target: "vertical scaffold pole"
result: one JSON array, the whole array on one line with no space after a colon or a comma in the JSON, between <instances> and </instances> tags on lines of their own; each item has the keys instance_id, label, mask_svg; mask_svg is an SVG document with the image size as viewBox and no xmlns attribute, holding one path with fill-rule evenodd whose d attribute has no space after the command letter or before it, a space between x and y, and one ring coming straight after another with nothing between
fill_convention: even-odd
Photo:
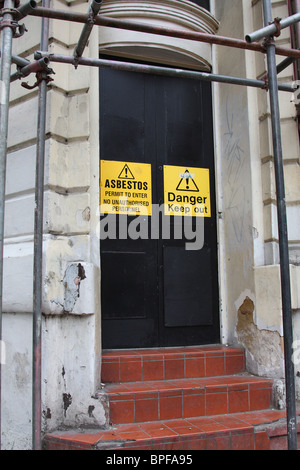
<instances>
[{"instance_id":1,"label":"vertical scaffold pole","mask_svg":"<svg viewBox=\"0 0 300 470\"><path fill-rule=\"evenodd\" d=\"M13 27L10 25L13 19L12 13L8 10L12 10L15 5L14 0L5 0L4 7L6 11L3 15L3 20L1 36L1 49L0 82L0 253L0 338L0 354L2 351L2 311L3 289L3 254L4 232L5 193L6 179L7 138L8 130L9 99L10 89L11 58L12 52ZM1 448L1 435L2 431L1 426L1 372L2 360L0 355L0 448Z\"/></svg>"},{"instance_id":2,"label":"vertical scaffold pole","mask_svg":"<svg viewBox=\"0 0 300 470\"><path fill-rule=\"evenodd\" d=\"M277 207L280 261L281 283L283 325L284 345L285 371L286 393L287 422L288 444L288 450L297 450L297 435L296 412L295 387L295 382L293 358L293 336L290 279L288 241L286 206L284 180L283 161L279 104L277 85L277 77L276 64L275 45L272 37L266 39L268 70L268 74L272 127L273 143L274 161L276 184ZM263 0L265 25L268 25L272 20L272 11L271 0Z\"/></svg>"},{"instance_id":3,"label":"vertical scaffold pole","mask_svg":"<svg viewBox=\"0 0 300 470\"><path fill-rule=\"evenodd\" d=\"M37 143L36 158L35 208L34 219L34 255L33 278L33 361L32 372L33 376L32 383L32 444L33 450L42 450L42 375L41 371L42 363L42 293L43 284L42 280L43 258L43 224L44 202L44 183L45 149L46 116L47 96L47 72L41 72L42 79L39 85L38 108ZM49 25L49 19L43 17L41 29L41 48L48 51ZM50 4L50 0L43 0L43 6L49 8Z\"/></svg>"}]
</instances>

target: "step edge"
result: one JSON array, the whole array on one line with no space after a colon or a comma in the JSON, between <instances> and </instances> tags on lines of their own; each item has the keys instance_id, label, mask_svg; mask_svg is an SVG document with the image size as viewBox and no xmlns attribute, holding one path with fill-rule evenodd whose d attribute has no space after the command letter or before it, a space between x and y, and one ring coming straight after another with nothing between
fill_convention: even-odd
<instances>
[{"instance_id":1,"label":"step edge","mask_svg":"<svg viewBox=\"0 0 300 470\"><path fill-rule=\"evenodd\" d=\"M205 389L219 389L227 387L227 389L238 391L238 387L266 385L270 387L274 384L274 380L270 378L262 378L257 376L237 374L238 375L223 375L219 376L203 377L156 380L152 381L120 382L103 384L103 388L97 392L102 394L105 393L110 396L114 395L131 394L143 394L170 391ZM238 379L245 379L242 381L237 381L231 380L235 377ZM223 379L223 381L219 383L214 382L219 379ZM194 382L189 386L188 387L189 382ZM183 387L184 382L188 385ZM121 390L122 386L125 390ZM144 390L140 388L144 386Z\"/></svg>"},{"instance_id":2,"label":"step edge","mask_svg":"<svg viewBox=\"0 0 300 470\"><path fill-rule=\"evenodd\" d=\"M118 426L124 425L116 425L112 426L108 429L99 430L95 439L85 443L84 440L74 440L74 431L60 431L46 434L44 438L44 443L55 444L68 445L71 447L77 447L81 449L102 450L121 449L135 447L143 447L143 445L151 446L154 451L153 445L178 442L182 443L189 441L225 436L237 436L250 433L254 436L264 432L266 427L282 422L285 418L269 419L265 418L266 422L259 424L246 424L239 428L226 427L224 424L224 429L218 429L207 431L200 430L190 434L180 434L172 436L158 437L149 436L149 438L124 440L117 439L111 440L101 440L98 434L114 429ZM237 413L228 415L216 415L208 417L210 421L217 420L224 416L233 418L237 417L241 417L244 413ZM182 419L182 423L188 423L190 418ZM166 420L160 424L170 423L175 420ZM142 429L143 424L150 423L145 422L136 424ZM273 410L261 410L261 412L267 412ZM94 432L96 435L96 430L90 430L91 433ZM258 412L252 412L253 416ZM267 436L269 442L271 436ZM251 412L245 414L248 416ZM83 431L82 438L85 435ZM159 421L154 423L161 423ZM89 431L87 428L85 432ZM154 424L152 421L150 424Z\"/></svg>"},{"instance_id":3,"label":"step edge","mask_svg":"<svg viewBox=\"0 0 300 470\"><path fill-rule=\"evenodd\" d=\"M231 346L222 346L218 347L212 345L210 350L210 346L195 346L187 347L161 348L157 348L149 349L151 348L139 349L124 349L102 350L102 359L111 358L116 358L120 357L129 358L153 356L160 355L164 356L175 355L181 355L197 353L205 354L220 353L220 354L231 353L245 354L244 348L237 347Z\"/></svg>"}]
</instances>

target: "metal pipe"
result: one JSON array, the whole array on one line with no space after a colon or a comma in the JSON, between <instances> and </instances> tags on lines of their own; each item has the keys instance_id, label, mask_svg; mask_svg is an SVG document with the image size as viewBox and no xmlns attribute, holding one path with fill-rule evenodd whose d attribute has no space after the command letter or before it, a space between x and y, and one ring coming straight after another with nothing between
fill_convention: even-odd
<instances>
[{"instance_id":1,"label":"metal pipe","mask_svg":"<svg viewBox=\"0 0 300 470\"><path fill-rule=\"evenodd\" d=\"M42 359L42 293L43 285L42 281L43 257L43 232L44 186L45 148L46 116L47 94L47 73L42 71L42 79L39 85L37 138L36 165L35 200L34 225L34 255L33 278L33 362L32 371L33 375L32 386L32 444L33 450L42 450L42 378L41 369ZM41 34L41 47L46 50L48 49L49 26L49 19L42 19ZM51 0L43 0L43 6L49 6Z\"/></svg>"},{"instance_id":2,"label":"metal pipe","mask_svg":"<svg viewBox=\"0 0 300 470\"><path fill-rule=\"evenodd\" d=\"M2 27L1 50L0 81L0 339L2 342L2 316L3 286L3 255L4 233L5 192L6 182L6 169L7 147L8 122L9 108L10 80L13 31L9 23L13 21L13 14L8 11L14 8L14 0L5 0L4 6L7 11L3 15L3 20L8 24ZM1 391L1 371L1 359L0 361L0 450L1 448Z\"/></svg>"},{"instance_id":3,"label":"metal pipe","mask_svg":"<svg viewBox=\"0 0 300 470\"><path fill-rule=\"evenodd\" d=\"M138 72L148 74L154 74L175 77L180 77L211 82L227 83L245 86L248 86L265 89L267 86L265 80L256 80L234 77L220 75L209 73L188 70L146 65L126 62L101 59L83 58L79 58L75 60L73 56L54 54L42 51L37 51L35 54L35 58L48 58L50 61L60 63L76 64L86 66L109 68L134 72ZM285 84L278 84L278 88L280 91L293 92L296 90L293 86Z\"/></svg>"},{"instance_id":4,"label":"metal pipe","mask_svg":"<svg viewBox=\"0 0 300 470\"><path fill-rule=\"evenodd\" d=\"M276 70L277 74L281 73L284 70L290 65L294 63L296 59L287 57L288 58L286 58L276 66ZM268 74L268 72L267 72L262 76L259 78L262 80L267 80Z\"/></svg>"},{"instance_id":5,"label":"metal pipe","mask_svg":"<svg viewBox=\"0 0 300 470\"><path fill-rule=\"evenodd\" d=\"M260 41L263 38L268 36L272 36L278 33L278 26L280 29L284 29L293 25L299 22L300 20L300 14L298 13L293 15L279 21L278 19L278 24L274 22L263 28L245 36L246 41L249 43Z\"/></svg>"},{"instance_id":6,"label":"metal pipe","mask_svg":"<svg viewBox=\"0 0 300 470\"><path fill-rule=\"evenodd\" d=\"M295 62L295 60L294 58L290 58L288 57L278 64L276 68L277 70L277 74L281 73L284 70L288 67Z\"/></svg>"},{"instance_id":7,"label":"metal pipe","mask_svg":"<svg viewBox=\"0 0 300 470\"><path fill-rule=\"evenodd\" d=\"M31 73L35 73L45 71L49 72L51 71L48 67L49 63L50 63L49 59L45 57L37 61L32 62L18 70L14 73L12 74L10 79L11 83L19 79L27 76L31 74Z\"/></svg>"},{"instance_id":8,"label":"metal pipe","mask_svg":"<svg viewBox=\"0 0 300 470\"><path fill-rule=\"evenodd\" d=\"M30 62L28 59L25 59L19 56L15 55L11 55L11 62L15 64L20 67L28 66L27 65L31 63ZM0 52L0 59L1 57L1 50Z\"/></svg>"},{"instance_id":9,"label":"metal pipe","mask_svg":"<svg viewBox=\"0 0 300 470\"><path fill-rule=\"evenodd\" d=\"M279 104L277 89L276 59L274 42L270 37L267 44L268 79L269 83L273 141L274 162L276 183L279 242L281 282L282 306L284 345L285 371L287 411L287 420L288 446L289 450L297 450L297 431L296 416L295 383L293 358L293 336L290 279L288 241L286 209L282 150ZM268 24L272 15L271 0L263 0L265 24Z\"/></svg>"},{"instance_id":10,"label":"metal pipe","mask_svg":"<svg viewBox=\"0 0 300 470\"><path fill-rule=\"evenodd\" d=\"M77 57L75 58L81 57L85 48L93 28L95 20L95 18L99 12L102 2L102 0L93 0L89 8L88 12L89 18L88 23L85 24L83 28L82 32L77 45L74 50L74 57Z\"/></svg>"},{"instance_id":11,"label":"metal pipe","mask_svg":"<svg viewBox=\"0 0 300 470\"><path fill-rule=\"evenodd\" d=\"M20 67L24 67L30 64L30 61L27 59L14 55L12 55L11 62Z\"/></svg>"},{"instance_id":12,"label":"metal pipe","mask_svg":"<svg viewBox=\"0 0 300 470\"><path fill-rule=\"evenodd\" d=\"M17 9L17 14L16 16L17 20L23 19L23 18L29 14L29 12L36 8L37 4L34 0L30 0L29 2L21 6Z\"/></svg>"},{"instance_id":13,"label":"metal pipe","mask_svg":"<svg viewBox=\"0 0 300 470\"><path fill-rule=\"evenodd\" d=\"M295 46L293 47L299 48L300 46L300 23L297 23L296 27L295 36ZM300 14L300 0L295 0L294 4L295 12L299 14ZM295 68L296 68L296 78L298 79L300 75L299 68L299 64L298 62Z\"/></svg>"},{"instance_id":14,"label":"metal pipe","mask_svg":"<svg viewBox=\"0 0 300 470\"><path fill-rule=\"evenodd\" d=\"M260 43L249 43L243 40L216 35L190 31L180 30L151 25L147 24L135 23L131 21L120 20L102 16L95 17L95 25L142 32L186 39L213 44L254 51L263 53L267 53L265 47ZM67 20L73 22L86 23L88 20L88 15L79 13L65 11L61 10L49 9L41 7L37 7L30 12L29 15L33 16L53 18L54 19ZM280 46L275 47L276 54L283 56L300 58L300 51Z\"/></svg>"}]
</instances>

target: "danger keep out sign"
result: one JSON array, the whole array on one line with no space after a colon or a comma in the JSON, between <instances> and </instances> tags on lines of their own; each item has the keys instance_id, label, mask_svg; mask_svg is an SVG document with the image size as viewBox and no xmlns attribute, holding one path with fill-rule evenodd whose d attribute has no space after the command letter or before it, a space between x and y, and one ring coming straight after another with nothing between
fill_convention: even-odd
<instances>
[{"instance_id":1,"label":"danger keep out sign","mask_svg":"<svg viewBox=\"0 0 300 470\"><path fill-rule=\"evenodd\" d=\"M112 214L137 215L143 214L146 215L151 215L152 198L151 177L151 164L124 162L101 160L100 165L101 172L100 177L100 193L101 213Z\"/></svg>"},{"instance_id":2,"label":"danger keep out sign","mask_svg":"<svg viewBox=\"0 0 300 470\"><path fill-rule=\"evenodd\" d=\"M164 195L165 215L182 216L211 217L210 183L209 176L209 169L173 166L164 166Z\"/></svg>"}]
</instances>

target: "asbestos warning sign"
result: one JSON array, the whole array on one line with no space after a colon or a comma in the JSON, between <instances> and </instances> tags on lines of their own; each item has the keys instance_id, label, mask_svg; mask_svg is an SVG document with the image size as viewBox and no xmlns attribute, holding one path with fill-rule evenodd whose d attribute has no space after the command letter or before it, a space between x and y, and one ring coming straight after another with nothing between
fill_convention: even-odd
<instances>
[{"instance_id":1,"label":"asbestos warning sign","mask_svg":"<svg viewBox=\"0 0 300 470\"><path fill-rule=\"evenodd\" d=\"M151 175L151 164L141 163L124 162L101 160L100 165L101 174L100 175L100 195L101 213L106 214L143 215L151 215L152 198Z\"/></svg>"},{"instance_id":2,"label":"asbestos warning sign","mask_svg":"<svg viewBox=\"0 0 300 470\"><path fill-rule=\"evenodd\" d=\"M211 217L211 208L210 187L209 170L204 168L198 168L171 166L164 166L164 199L165 215L207 217Z\"/></svg>"}]
</instances>

